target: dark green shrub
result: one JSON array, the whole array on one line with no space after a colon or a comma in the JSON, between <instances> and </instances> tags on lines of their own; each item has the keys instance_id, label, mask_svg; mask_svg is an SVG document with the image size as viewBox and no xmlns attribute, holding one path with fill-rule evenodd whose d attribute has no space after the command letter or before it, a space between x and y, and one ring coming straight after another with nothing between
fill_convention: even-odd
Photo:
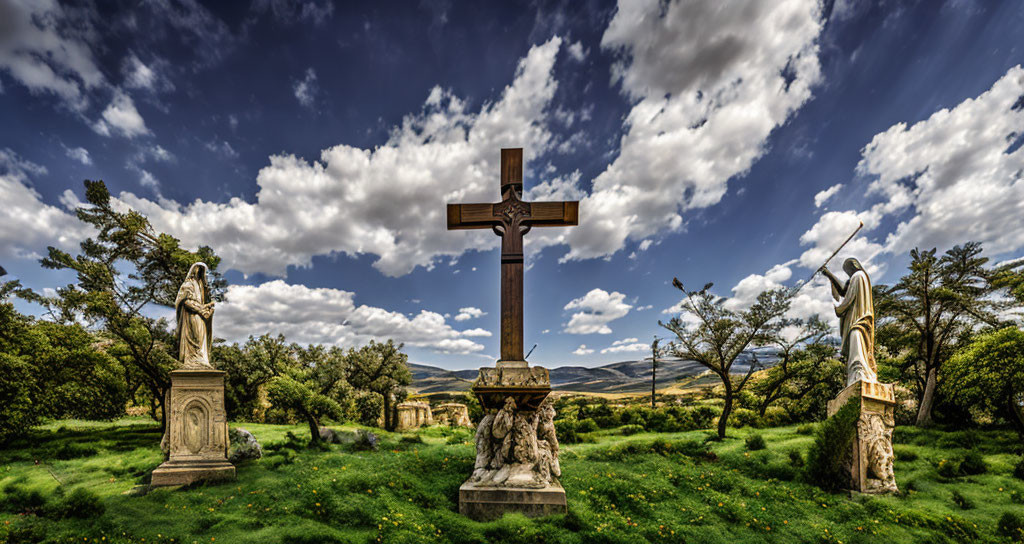
<instances>
[{"instance_id":1,"label":"dark green shrub","mask_svg":"<svg viewBox=\"0 0 1024 544\"><path fill-rule=\"evenodd\" d=\"M754 451L759 450L763 450L766 446L764 438L759 434L749 435L745 440L745 444L748 450Z\"/></svg>"},{"instance_id":2,"label":"dark green shrub","mask_svg":"<svg viewBox=\"0 0 1024 544\"><path fill-rule=\"evenodd\" d=\"M960 464L960 472L966 475L975 475L987 472L987 466L982 455L978 451L971 450L964 458Z\"/></svg>"},{"instance_id":3,"label":"dark green shrub","mask_svg":"<svg viewBox=\"0 0 1024 544\"><path fill-rule=\"evenodd\" d=\"M705 429L711 427L715 418L719 416L720 411L710 406L699 406L688 411L694 422L695 429Z\"/></svg>"},{"instance_id":4,"label":"dark green shrub","mask_svg":"<svg viewBox=\"0 0 1024 544\"><path fill-rule=\"evenodd\" d=\"M852 446L859 417L859 402L854 399L848 402L831 417L822 422L815 433L814 441L807 453L807 465L805 474L808 482L817 485L826 491L834 491L848 487L850 483L850 473L845 467L846 462L852 454Z\"/></svg>"},{"instance_id":5,"label":"dark green shrub","mask_svg":"<svg viewBox=\"0 0 1024 544\"><path fill-rule=\"evenodd\" d=\"M973 501L967 497L963 496L958 490L954 490L951 497L952 501L960 508L964 510L972 509L976 506Z\"/></svg>"},{"instance_id":6,"label":"dark green shrub","mask_svg":"<svg viewBox=\"0 0 1024 544\"><path fill-rule=\"evenodd\" d=\"M788 454L789 461L793 467L804 467L805 463L803 456L799 450L790 450Z\"/></svg>"},{"instance_id":7,"label":"dark green shrub","mask_svg":"<svg viewBox=\"0 0 1024 544\"><path fill-rule=\"evenodd\" d=\"M588 418L579 421L577 425L576 431L579 433L586 433L598 431L599 427L593 419Z\"/></svg>"},{"instance_id":8,"label":"dark green shrub","mask_svg":"<svg viewBox=\"0 0 1024 544\"><path fill-rule=\"evenodd\" d=\"M1024 517L1012 512L1005 512L1000 519L998 523L998 533L1003 536L1010 538L1015 541L1020 542L1024 542Z\"/></svg>"},{"instance_id":9,"label":"dark green shrub","mask_svg":"<svg viewBox=\"0 0 1024 544\"><path fill-rule=\"evenodd\" d=\"M566 419L555 421L556 434L560 443L571 444L579 443L580 441L578 434L576 431L576 423L574 420Z\"/></svg>"},{"instance_id":10,"label":"dark green shrub","mask_svg":"<svg viewBox=\"0 0 1024 544\"><path fill-rule=\"evenodd\" d=\"M800 435L809 435L813 434L814 430L814 424L803 424L796 428L796 433Z\"/></svg>"},{"instance_id":11,"label":"dark green shrub","mask_svg":"<svg viewBox=\"0 0 1024 544\"><path fill-rule=\"evenodd\" d=\"M914 450L907 447L897 447L894 452L896 459L900 461L906 461L910 462L918 459L918 454Z\"/></svg>"},{"instance_id":12,"label":"dark green shrub","mask_svg":"<svg viewBox=\"0 0 1024 544\"><path fill-rule=\"evenodd\" d=\"M424 444L423 438L418 434L413 434L411 435L403 435L400 440L403 444Z\"/></svg>"},{"instance_id":13,"label":"dark green shrub","mask_svg":"<svg viewBox=\"0 0 1024 544\"><path fill-rule=\"evenodd\" d=\"M48 511L48 516L56 518L97 518L103 515L105 508L98 495L90 490L83 487L79 487L55 503Z\"/></svg>"},{"instance_id":14,"label":"dark green shrub","mask_svg":"<svg viewBox=\"0 0 1024 544\"><path fill-rule=\"evenodd\" d=\"M953 478L961 476L962 474L959 461L954 459L941 459L937 466L937 471L939 475L945 478Z\"/></svg>"},{"instance_id":15,"label":"dark green shrub","mask_svg":"<svg viewBox=\"0 0 1024 544\"><path fill-rule=\"evenodd\" d=\"M746 427L761 428L763 423L758 413L752 410L744 408L738 408L733 411L729 420L729 424L738 428Z\"/></svg>"},{"instance_id":16,"label":"dark green shrub","mask_svg":"<svg viewBox=\"0 0 1024 544\"><path fill-rule=\"evenodd\" d=\"M639 425L623 425L619 430L620 434L627 436L633 435L644 431L643 427Z\"/></svg>"},{"instance_id":17,"label":"dark green shrub","mask_svg":"<svg viewBox=\"0 0 1024 544\"><path fill-rule=\"evenodd\" d=\"M4 488L4 500L1 504L3 510L9 512L18 514L23 513L36 513L46 505L46 500L40 492L36 490L27 490L16 484L10 484Z\"/></svg>"},{"instance_id":18,"label":"dark green shrub","mask_svg":"<svg viewBox=\"0 0 1024 544\"><path fill-rule=\"evenodd\" d=\"M366 426L373 427L379 426L379 421L383 412L383 398L379 393L373 392L362 392L355 397L355 409L357 418L359 423Z\"/></svg>"},{"instance_id":19,"label":"dark green shrub","mask_svg":"<svg viewBox=\"0 0 1024 544\"><path fill-rule=\"evenodd\" d=\"M47 541L47 533L44 521L32 516L22 516L20 520L16 521L10 528L3 543L11 544L35 544Z\"/></svg>"},{"instance_id":20,"label":"dark green shrub","mask_svg":"<svg viewBox=\"0 0 1024 544\"><path fill-rule=\"evenodd\" d=\"M1024 480L1024 457L1023 456L1019 462L1016 465L1013 472L1014 477L1019 479Z\"/></svg>"}]
</instances>

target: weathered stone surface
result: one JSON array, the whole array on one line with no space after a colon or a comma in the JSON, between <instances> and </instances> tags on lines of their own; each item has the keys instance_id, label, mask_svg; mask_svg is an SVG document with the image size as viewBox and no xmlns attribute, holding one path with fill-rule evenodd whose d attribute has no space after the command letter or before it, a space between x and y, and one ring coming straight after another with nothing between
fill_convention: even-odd
<instances>
[{"instance_id":1,"label":"weathered stone surface","mask_svg":"<svg viewBox=\"0 0 1024 544\"><path fill-rule=\"evenodd\" d=\"M502 487L482 487L468 480L459 489L459 512L474 520L483 521L496 519L507 513L518 512L530 517L537 517L567 513L567 507L565 491L557 481L543 488L529 489Z\"/></svg>"},{"instance_id":2,"label":"weathered stone surface","mask_svg":"<svg viewBox=\"0 0 1024 544\"><path fill-rule=\"evenodd\" d=\"M396 430L401 431L405 431L420 428L418 427L433 425L434 423L433 415L429 404L425 402L415 401L409 401L398 404L396 408L397 418Z\"/></svg>"},{"instance_id":3,"label":"weathered stone surface","mask_svg":"<svg viewBox=\"0 0 1024 544\"><path fill-rule=\"evenodd\" d=\"M434 421L438 424L460 427L472 427L472 423L469 416L468 408L465 404L457 403L445 403L439 405L433 409Z\"/></svg>"},{"instance_id":4,"label":"weathered stone surface","mask_svg":"<svg viewBox=\"0 0 1024 544\"><path fill-rule=\"evenodd\" d=\"M196 461L182 462L167 461L152 473L151 487L188 485L200 481L231 480L235 478L235 466L226 461L220 462L200 462Z\"/></svg>"},{"instance_id":5,"label":"weathered stone surface","mask_svg":"<svg viewBox=\"0 0 1024 544\"><path fill-rule=\"evenodd\" d=\"M555 411L550 401L545 401L539 410L518 410L513 397L507 397L504 407L495 413L485 415L478 427L476 438L477 454L472 475L468 481L478 487L545 488L556 482L560 474L560 467L558 459L559 446L555 433L553 422Z\"/></svg>"},{"instance_id":6,"label":"weathered stone surface","mask_svg":"<svg viewBox=\"0 0 1024 544\"><path fill-rule=\"evenodd\" d=\"M161 446L168 460L153 471L151 485L179 485L205 479L233 478L235 468L227 460L229 445L226 412L224 405L224 385L226 373L218 370L177 370L170 373L171 387L167 394L168 423Z\"/></svg>"},{"instance_id":7,"label":"weathered stone surface","mask_svg":"<svg viewBox=\"0 0 1024 544\"><path fill-rule=\"evenodd\" d=\"M850 400L859 403L860 415L857 426L857 433L852 447L853 451L847 463L851 476L850 489L866 493L893 493L898 492L893 470L893 460L892 435L895 424L894 418L895 398L892 384L884 384L873 382L856 381L842 391L836 398L828 403L827 412L830 417Z\"/></svg>"},{"instance_id":8,"label":"weathered stone surface","mask_svg":"<svg viewBox=\"0 0 1024 544\"><path fill-rule=\"evenodd\" d=\"M262 457L263 453L261 445L251 433L245 429L241 428L229 429L228 433L231 446L231 450L228 461L234 463L244 460L258 459Z\"/></svg>"}]
</instances>

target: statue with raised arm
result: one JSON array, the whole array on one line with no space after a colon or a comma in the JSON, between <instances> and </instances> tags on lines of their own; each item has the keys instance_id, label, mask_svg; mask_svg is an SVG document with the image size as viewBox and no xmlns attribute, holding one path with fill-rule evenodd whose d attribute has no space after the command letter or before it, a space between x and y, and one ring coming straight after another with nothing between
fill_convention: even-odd
<instances>
[{"instance_id":1,"label":"statue with raised arm","mask_svg":"<svg viewBox=\"0 0 1024 544\"><path fill-rule=\"evenodd\" d=\"M821 272L830 280L833 298L836 302L835 311L840 320L840 329L842 341L841 353L847 369L847 386L859 381L877 382L877 370L874 354L874 315L871 285L867 272L856 258L847 258L842 267L849 277L844 283L823 265Z\"/></svg>"},{"instance_id":2,"label":"statue with raised arm","mask_svg":"<svg viewBox=\"0 0 1024 544\"><path fill-rule=\"evenodd\" d=\"M179 344L179 359L183 369L212 369L210 362L210 352L212 348L212 320L214 305L210 298L206 277L207 265L198 261L190 267L185 280L179 289L175 302L177 329Z\"/></svg>"}]
</instances>

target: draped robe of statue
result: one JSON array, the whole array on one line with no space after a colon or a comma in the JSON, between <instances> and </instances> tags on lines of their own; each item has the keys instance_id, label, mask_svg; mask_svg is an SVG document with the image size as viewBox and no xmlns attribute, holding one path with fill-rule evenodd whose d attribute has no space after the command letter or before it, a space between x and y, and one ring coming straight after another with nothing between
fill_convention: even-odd
<instances>
[{"instance_id":1,"label":"draped robe of statue","mask_svg":"<svg viewBox=\"0 0 1024 544\"><path fill-rule=\"evenodd\" d=\"M203 315L207 307L206 264L196 263L190 267L186 279L180 287L175 300L177 331L179 339L179 358L184 369L212 368L209 357L212 346L212 314L209 318Z\"/></svg>"},{"instance_id":2,"label":"draped robe of statue","mask_svg":"<svg viewBox=\"0 0 1024 544\"><path fill-rule=\"evenodd\" d=\"M846 364L848 386L860 380L870 382L877 382L876 365L874 355L874 314L870 280L862 266L852 258L844 266L848 273L853 271L847 284L845 292L842 297L836 288L832 285L832 296L838 301L835 307L836 314L840 319L840 328L842 339L841 353Z\"/></svg>"}]
</instances>

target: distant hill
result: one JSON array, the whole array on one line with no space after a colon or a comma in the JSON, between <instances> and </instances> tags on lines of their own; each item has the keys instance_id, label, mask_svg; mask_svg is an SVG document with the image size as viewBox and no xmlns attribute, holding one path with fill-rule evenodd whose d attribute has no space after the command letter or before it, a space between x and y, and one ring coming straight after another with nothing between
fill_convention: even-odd
<instances>
[{"instance_id":1,"label":"distant hill","mask_svg":"<svg viewBox=\"0 0 1024 544\"><path fill-rule=\"evenodd\" d=\"M650 391L651 369L649 360L633 360L613 363L591 368L579 366L564 366L550 369L552 388L556 390L589 393L619 394L626 393L640 393ZM427 365L409 363L413 379L411 389L420 394L451 393L469 391L478 370L467 370L451 371ZM703 373L706 369L694 361L668 359L659 363L658 373L658 389L667 388L680 381ZM752 357L744 354L743 358L734 364L733 372L742 373L748 369ZM761 362L766 361L762 355Z\"/></svg>"}]
</instances>

